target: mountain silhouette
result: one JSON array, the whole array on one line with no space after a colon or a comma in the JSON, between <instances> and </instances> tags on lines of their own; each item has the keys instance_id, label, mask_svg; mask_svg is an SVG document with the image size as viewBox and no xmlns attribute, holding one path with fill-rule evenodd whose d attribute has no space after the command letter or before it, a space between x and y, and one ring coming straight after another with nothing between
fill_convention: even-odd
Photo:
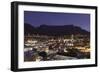
<instances>
[{"instance_id":1,"label":"mountain silhouette","mask_svg":"<svg viewBox=\"0 0 100 73\"><path fill-rule=\"evenodd\" d=\"M29 24L25 23L24 26L24 33L25 35L30 34L37 34L42 35L46 35L50 36L48 35L55 36L60 36L67 35L76 34L74 35L78 34L87 35L91 33L85 30L80 27L73 25L59 25L61 26L53 25L47 25L43 24L38 27L35 27Z\"/></svg>"}]
</instances>

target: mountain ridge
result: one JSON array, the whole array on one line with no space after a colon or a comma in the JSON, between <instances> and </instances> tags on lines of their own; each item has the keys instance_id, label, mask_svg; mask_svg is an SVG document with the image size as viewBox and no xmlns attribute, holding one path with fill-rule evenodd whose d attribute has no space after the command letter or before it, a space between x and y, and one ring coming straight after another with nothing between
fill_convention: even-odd
<instances>
[{"instance_id":1,"label":"mountain ridge","mask_svg":"<svg viewBox=\"0 0 100 73\"><path fill-rule=\"evenodd\" d=\"M76 34L80 34L87 35L91 33L85 30L80 27L70 24L71 25L59 25L61 26L53 25L47 25L43 24L38 27L35 27L30 24L26 23L24 23L24 32L25 36L27 34L33 34L46 35L60 36L67 35Z\"/></svg>"}]
</instances>

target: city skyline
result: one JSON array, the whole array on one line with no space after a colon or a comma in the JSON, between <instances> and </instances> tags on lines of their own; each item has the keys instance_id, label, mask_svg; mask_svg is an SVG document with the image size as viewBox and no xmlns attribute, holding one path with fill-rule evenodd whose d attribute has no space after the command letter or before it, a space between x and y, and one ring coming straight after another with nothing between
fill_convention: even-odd
<instances>
[{"instance_id":1,"label":"city skyline","mask_svg":"<svg viewBox=\"0 0 100 73\"><path fill-rule=\"evenodd\" d=\"M90 14L86 14L74 13L60 13L56 12L58 13L52 12L40 12L28 11L24 11L24 23L27 23L32 25L33 26L37 27L43 24L50 25L55 25L59 26L66 25L73 25L81 27L81 28L86 30L89 31L90 31Z\"/></svg>"}]
</instances>

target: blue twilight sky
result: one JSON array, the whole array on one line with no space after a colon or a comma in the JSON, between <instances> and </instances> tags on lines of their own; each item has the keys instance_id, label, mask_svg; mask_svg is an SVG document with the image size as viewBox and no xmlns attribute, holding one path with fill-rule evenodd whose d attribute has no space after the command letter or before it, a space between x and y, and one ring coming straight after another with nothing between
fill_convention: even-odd
<instances>
[{"instance_id":1,"label":"blue twilight sky","mask_svg":"<svg viewBox=\"0 0 100 73\"><path fill-rule=\"evenodd\" d=\"M77 13L60 13L56 12L58 13L52 12L40 12L28 11L24 11L24 23L28 23L36 27L37 27L43 24L50 25L59 25L57 26L64 25L68 25L73 24L73 25L81 27L81 28L86 30L89 31L90 31L90 14L83 14L79 13L81 14Z\"/></svg>"}]
</instances>

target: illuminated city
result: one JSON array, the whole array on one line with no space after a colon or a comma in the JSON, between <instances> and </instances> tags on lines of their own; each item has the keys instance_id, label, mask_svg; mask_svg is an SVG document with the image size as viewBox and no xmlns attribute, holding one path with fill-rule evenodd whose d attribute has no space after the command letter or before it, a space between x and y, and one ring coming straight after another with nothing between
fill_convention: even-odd
<instances>
[{"instance_id":1,"label":"illuminated city","mask_svg":"<svg viewBox=\"0 0 100 73\"><path fill-rule=\"evenodd\" d=\"M80 59L84 58L82 59L90 58L90 47L89 42L90 42L88 38L84 38L78 39L80 38L74 39L74 35L71 35L71 38L67 39L68 38L63 38L61 37L57 38L50 36L51 37L45 36L33 35L35 36L27 35L29 36L25 36L25 43L24 41L25 45L24 52L28 52L26 53L29 54L29 57L24 60L27 61L35 61L40 60L38 61L42 60L40 61L44 60L42 61L46 60L44 61L49 60L59 60L74 59Z\"/></svg>"}]
</instances>

